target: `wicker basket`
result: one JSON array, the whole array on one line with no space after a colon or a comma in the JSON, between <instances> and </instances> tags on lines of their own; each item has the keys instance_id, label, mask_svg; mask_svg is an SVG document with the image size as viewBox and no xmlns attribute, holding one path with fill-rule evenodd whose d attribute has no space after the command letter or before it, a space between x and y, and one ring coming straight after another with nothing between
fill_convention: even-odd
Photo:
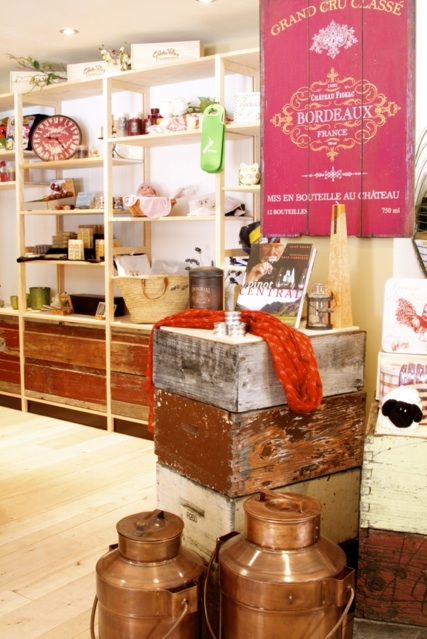
<instances>
[{"instance_id":1,"label":"wicker basket","mask_svg":"<svg viewBox=\"0 0 427 639\"><path fill-rule=\"evenodd\" d=\"M161 275L131 276L121 276L114 279L123 297L130 314L131 321L135 323L145 323L152 324L163 318L186 309L189 301L189 275L165 274Z\"/></svg>"},{"instance_id":2,"label":"wicker basket","mask_svg":"<svg viewBox=\"0 0 427 639\"><path fill-rule=\"evenodd\" d=\"M125 196L124 201L126 207L131 213L132 217L148 217L155 218L167 216L176 202L176 200L169 198L147 197L141 197Z\"/></svg>"}]
</instances>

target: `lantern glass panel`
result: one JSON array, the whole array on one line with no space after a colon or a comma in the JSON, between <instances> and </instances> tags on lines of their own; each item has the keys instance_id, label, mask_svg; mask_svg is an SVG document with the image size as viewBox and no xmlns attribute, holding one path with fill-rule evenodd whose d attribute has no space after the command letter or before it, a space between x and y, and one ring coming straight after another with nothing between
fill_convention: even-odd
<instances>
[{"instance_id":1,"label":"lantern glass panel","mask_svg":"<svg viewBox=\"0 0 427 639\"><path fill-rule=\"evenodd\" d=\"M328 286L323 284L318 283L313 285L312 292L307 297L307 302L308 306L307 313L307 329L320 330L327 330L332 329L331 314L333 311L331 306L332 300L332 296Z\"/></svg>"}]
</instances>

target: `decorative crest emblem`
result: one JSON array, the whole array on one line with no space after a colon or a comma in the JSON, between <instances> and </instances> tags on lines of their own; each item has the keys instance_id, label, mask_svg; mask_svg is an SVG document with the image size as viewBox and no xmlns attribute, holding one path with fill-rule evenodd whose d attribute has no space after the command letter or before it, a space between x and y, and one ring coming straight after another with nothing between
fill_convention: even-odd
<instances>
[{"instance_id":1,"label":"decorative crest emblem","mask_svg":"<svg viewBox=\"0 0 427 639\"><path fill-rule=\"evenodd\" d=\"M313 38L313 43L309 50L320 54L324 51L327 51L327 55L334 59L339 53L341 48L348 49L357 42L357 38L355 37L353 27L348 28L348 25L338 25L334 20L325 28L320 30Z\"/></svg>"}]
</instances>

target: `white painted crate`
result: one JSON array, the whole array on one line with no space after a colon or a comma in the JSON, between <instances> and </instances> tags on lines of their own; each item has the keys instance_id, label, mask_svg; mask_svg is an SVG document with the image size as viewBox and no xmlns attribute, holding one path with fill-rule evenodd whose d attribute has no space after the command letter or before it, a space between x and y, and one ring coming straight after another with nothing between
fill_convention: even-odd
<instances>
[{"instance_id":1,"label":"white painted crate","mask_svg":"<svg viewBox=\"0 0 427 639\"><path fill-rule=\"evenodd\" d=\"M217 538L233 531L243 532L245 521L243 505L248 496L235 498L230 498L197 483L157 462L157 507L182 517L184 522L183 543L197 552L208 562L215 548ZM275 489L281 492L291 492L303 494L316 498L323 506L321 522L321 534L338 544L355 538L358 532L360 469L357 468Z\"/></svg>"},{"instance_id":2,"label":"white painted crate","mask_svg":"<svg viewBox=\"0 0 427 639\"><path fill-rule=\"evenodd\" d=\"M360 527L399 532L416 533L427 536L427 436L417 436L417 430L407 436L399 434L376 434L376 427L378 412L378 402L373 402L369 420L369 426L365 442L361 484Z\"/></svg>"}]
</instances>

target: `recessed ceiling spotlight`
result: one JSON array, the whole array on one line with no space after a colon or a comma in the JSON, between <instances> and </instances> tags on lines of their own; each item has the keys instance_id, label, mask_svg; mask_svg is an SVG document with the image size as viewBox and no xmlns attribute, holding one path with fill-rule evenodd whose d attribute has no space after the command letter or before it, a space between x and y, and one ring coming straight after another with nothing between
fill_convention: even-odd
<instances>
[{"instance_id":1,"label":"recessed ceiling spotlight","mask_svg":"<svg viewBox=\"0 0 427 639\"><path fill-rule=\"evenodd\" d=\"M203 4L208 4L213 2L216 0L195 0Z\"/></svg>"},{"instance_id":2,"label":"recessed ceiling spotlight","mask_svg":"<svg viewBox=\"0 0 427 639\"><path fill-rule=\"evenodd\" d=\"M64 35L70 36L78 34L80 32L76 29L70 28L67 27L60 30L60 34L61 33Z\"/></svg>"}]
</instances>

